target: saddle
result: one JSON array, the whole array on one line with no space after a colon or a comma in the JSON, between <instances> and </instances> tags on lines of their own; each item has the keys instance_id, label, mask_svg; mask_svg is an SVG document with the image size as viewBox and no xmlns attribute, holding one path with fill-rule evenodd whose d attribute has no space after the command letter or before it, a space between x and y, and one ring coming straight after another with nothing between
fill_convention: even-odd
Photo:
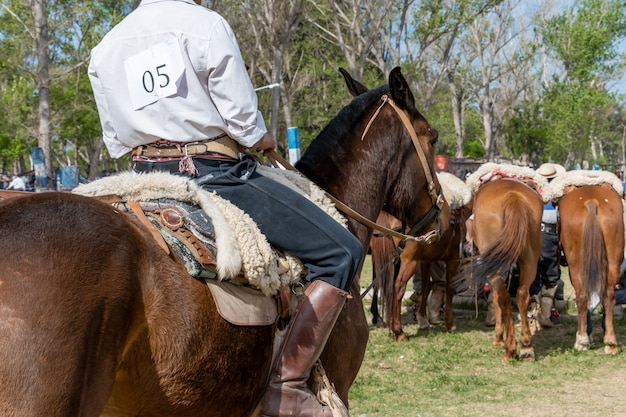
<instances>
[{"instance_id":1,"label":"saddle","mask_svg":"<svg viewBox=\"0 0 626 417\"><path fill-rule=\"evenodd\" d=\"M486 163L468 177L466 181L467 185L471 188L474 195L481 186L488 182L501 179L516 180L526 185L537 193L541 197L543 202L545 203L553 199L548 182L546 178L538 174L532 168L506 164Z\"/></svg>"},{"instance_id":2,"label":"saddle","mask_svg":"<svg viewBox=\"0 0 626 417\"><path fill-rule=\"evenodd\" d=\"M278 316L285 324L293 311L292 294L301 294L301 283L294 289L289 285L282 285L274 298L267 297L258 289L252 287L242 271L237 275L226 279L218 279L217 262L218 249L215 236L215 229L211 221L201 207L184 202L170 199L143 202L131 201L122 201L118 196L106 196L101 199L116 207L119 211L131 214L146 226L161 248L167 253L173 252L185 266L189 275L194 278L203 280L211 291L220 315L225 319L235 325L269 325L275 323ZM290 269L290 265L283 253L272 247L275 256L280 259L278 274L286 274Z\"/></svg>"},{"instance_id":3,"label":"saddle","mask_svg":"<svg viewBox=\"0 0 626 417\"><path fill-rule=\"evenodd\" d=\"M145 173L123 172L116 176L106 177L88 184L82 184L71 192L77 194L99 198L115 205L119 211L125 211L133 215L145 225L165 253L172 253L182 261L191 277L239 288L258 295L265 300L275 304L275 298L282 299L279 303L280 314L288 314L292 289L301 287L301 281L306 271L299 259L283 253L272 247L248 214L215 194L203 189L191 179L162 172ZM335 218L342 218L334 206L324 201L324 192L302 176L288 171L258 166L263 174L298 190Z\"/></svg>"},{"instance_id":4,"label":"saddle","mask_svg":"<svg viewBox=\"0 0 626 417\"><path fill-rule=\"evenodd\" d=\"M559 199L575 189L586 186L602 186L613 189L622 198L624 191L621 180L616 175L611 172L605 171L583 170L575 170L566 172L557 176L550 184L551 189L555 199Z\"/></svg>"}]
</instances>

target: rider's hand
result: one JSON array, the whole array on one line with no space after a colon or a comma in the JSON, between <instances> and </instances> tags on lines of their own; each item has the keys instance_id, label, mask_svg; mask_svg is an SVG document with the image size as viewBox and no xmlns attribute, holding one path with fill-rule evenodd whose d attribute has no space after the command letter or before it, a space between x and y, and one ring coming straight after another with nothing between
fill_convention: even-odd
<instances>
[{"instance_id":1,"label":"rider's hand","mask_svg":"<svg viewBox=\"0 0 626 417\"><path fill-rule=\"evenodd\" d=\"M265 133L260 140L255 143L251 148L258 152L263 153L263 155L267 155L271 151L276 150L276 140L272 136L267 133Z\"/></svg>"}]
</instances>

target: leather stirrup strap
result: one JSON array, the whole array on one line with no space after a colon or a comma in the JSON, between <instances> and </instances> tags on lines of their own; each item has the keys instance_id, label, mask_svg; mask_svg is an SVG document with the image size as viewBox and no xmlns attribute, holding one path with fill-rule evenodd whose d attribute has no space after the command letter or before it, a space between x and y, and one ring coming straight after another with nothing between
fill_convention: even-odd
<instances>
[{"instance_id":1,"label":"leather stirrup strap","mask_svg":"<svg viewBox=\"0 0 626 417\"><path fill-rule=\"evenodd\" d=\"M135 201L128 201L127 205L141 222L147 228L154 238L160 247L164 250L166 254L170 255L170 250L162 235L146 216L140 206L139 202Z\"/></svg>"}]
</instances>

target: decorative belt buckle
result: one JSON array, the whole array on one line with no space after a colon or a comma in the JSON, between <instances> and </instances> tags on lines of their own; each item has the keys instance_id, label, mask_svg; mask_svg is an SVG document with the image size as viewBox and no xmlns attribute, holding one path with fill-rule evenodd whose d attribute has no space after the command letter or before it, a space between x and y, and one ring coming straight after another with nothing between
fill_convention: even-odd
<instances>
[{"instance_id":1,"label":"decorative belt buckle","mask_svg":"<svg viewBox=\"0 0 626 417\"><path fill-rule=\"evenodd\" d=\"M198 143L192 144L188 143L183 146L184 152L184 156L188 156L199 155L204 154L208 152L208 147L206 143ZM190 147L197 147L195 146L200 146L204 147L204 150L202 151L189 152Z\"/></svg>"}]
</instances>

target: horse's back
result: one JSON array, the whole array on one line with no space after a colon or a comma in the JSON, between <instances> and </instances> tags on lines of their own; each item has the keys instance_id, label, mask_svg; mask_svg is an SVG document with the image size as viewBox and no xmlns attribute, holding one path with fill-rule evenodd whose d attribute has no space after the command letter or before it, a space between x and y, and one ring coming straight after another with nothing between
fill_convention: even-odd
<instances>
[{"instance_id":1,"label":"horse's back","mask_svg":"<svg viewBox=\"0 0 626 417\"><path fill-rule=\"evenodd\" d=\"M0 207L0 268L3 272L0 281L0 368L0 414L12 416L49 416L93 414L104 406L113 380L116 363L130 323L130 308L136 284L129 276L129 269L143 258L141 238L113 208L95 200L59 193L43 193L4 202ZM98 382L92 380L89 376L98 376Z\"/></svg>"},{"instance_id":2,"label":"horse's back","mask_svg":"<svg viewBox=\"0 0 626 417\"><path fill-rule=\"evenodd\" d=\"M539 228L543 207L542 200L537 192L522 182L514 179L502 179L489 182L481 186L476 193L474 201L474 233L481 232L474 238L478 238L477 246L481 240L492 241L501 235L506 219L506 211L512 209L519 210L527 208L529 217L528 222L529 229L533 231Z\"/></svg>"},{"instance_id":3,"label":"horse's back","mask_svg":"<svg viewBox=\"0 0 626 417\"><path fill-rule=\"evenodd\" d=\"M607 222L606 225L619 228L621 222L621 229L623 229L623 220L619 222L614 219L623 219L623 206L622 200L618 194L610 188L602 186L586 186L575 189L563 196L559 203L559 210L561 214L561 226L567 227L579 226L583 224L590 208L596 211L599 218L613 220L614 223ZM589 207L590 202L594 207Z\"/></svg>"},{"instance_id":4,"label":"horse's back","mask_svg":"<svg viewBox=\"0 0 626 417\"><path fill-rule=\"evenodd\" d=\"M559 216L561 240L565 248L571 248L572 253L581 250L582 234L589 215L596 217L599 222L607 249L614 252L618 255L623 254L624 242L624 220L623 216L624 210L623 201L617 193L608 187L600 186L584 186L571 191L562 198L559 203ZM568 261L574 262L573 256Z\"/></svg>"}]
</instances>

